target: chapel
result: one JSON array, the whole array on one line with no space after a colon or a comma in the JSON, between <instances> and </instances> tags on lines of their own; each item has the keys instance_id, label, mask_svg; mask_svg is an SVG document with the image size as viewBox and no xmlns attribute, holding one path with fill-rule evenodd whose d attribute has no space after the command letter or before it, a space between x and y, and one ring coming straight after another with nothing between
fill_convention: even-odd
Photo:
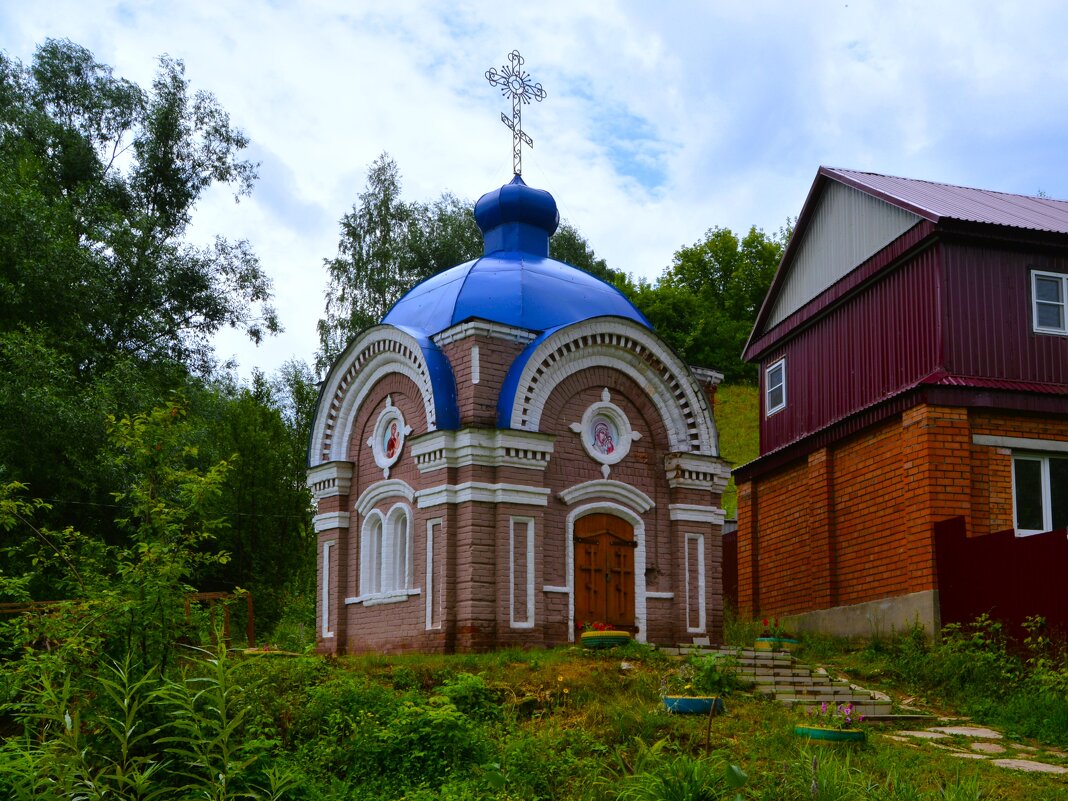
<instances>
[{"instance_id":1,"label":"chapel","mask_svg":"<svg viewBox=\"0 0 1068 801\"><path fill-rule=\"evenodd\" d=\"M590 274L550 257L549 241L560 220L552 195L525 185L518 173L511 182L482 196L474 211L485 241L484 256L443 271L414 287L374 326L357 335L333 365L321 388L309 446L308 481L314 495L318 555L317 642L319 652L449 652L574 643L584 626L603 624L650 643L720 641L722 629L721 497L730 471L720 456L711 402L721 374L685 365L620 291Z\"/></svg>"}]
</instances>

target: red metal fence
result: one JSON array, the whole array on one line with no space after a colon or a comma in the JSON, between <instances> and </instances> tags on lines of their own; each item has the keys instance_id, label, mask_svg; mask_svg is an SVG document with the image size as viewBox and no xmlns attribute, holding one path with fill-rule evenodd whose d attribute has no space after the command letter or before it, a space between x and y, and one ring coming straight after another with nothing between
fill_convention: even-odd
<instances>
[{"instance_id":1,"label":"red metal fence","mask_svg":"<svg viewBox=\"0 0 1068 801\"><path fill-rule=\"evenodd\" d=\"M984 613L1005 623L1007 632L1018 639L1026 635L1021 625L1027 617L1037 615L1044 617L1052 628L1068 633L1068 592L1065 587L1068 574L1068 529L1017 538L1012 530L971 538L967 537L964 518L956 517L934 525L934 538L941 619L942 624L969 622Z\"/></svg>"}]
</instances>

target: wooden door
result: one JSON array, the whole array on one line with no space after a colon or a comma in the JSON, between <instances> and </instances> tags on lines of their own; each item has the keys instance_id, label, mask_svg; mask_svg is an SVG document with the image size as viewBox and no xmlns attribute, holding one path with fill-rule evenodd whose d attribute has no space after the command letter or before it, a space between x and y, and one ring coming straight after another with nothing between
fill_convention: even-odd
<instances>
[{"instance_id":1,"label":"wooden door","mask_svg":"<svg viewBox=\"0 0 1068 801\"><path fill-rule=\"evenodd\" d=\"M584 624L598 622L607 624L614 629L635 631L634 592L634 554L636 545L632 526L623 519L607 514L591 514L576 520L574 533L575 573L575 623L581 629Z\"/></svg>"}]
</instances>

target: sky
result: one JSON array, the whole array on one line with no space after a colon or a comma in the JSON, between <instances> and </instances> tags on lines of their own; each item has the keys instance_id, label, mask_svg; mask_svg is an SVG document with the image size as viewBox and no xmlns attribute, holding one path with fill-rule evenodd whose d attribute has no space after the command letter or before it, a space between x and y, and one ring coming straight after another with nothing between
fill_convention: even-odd
<instances>
[{"instance_id":1,"label":"sky","mask_svg":"<svg viewBox=\"0 0 1068 801\"><path fill-rule=\"evenodd\" d=\"M674 253L717 225L744 234L752 225L772 234L799 212L820 165L1068 200L1068 3L992 0L657 2L641 0L504 3L331 0L254 2L250 0L0 0L0 50L27 64L45 38L66 38L85 47L120 76L149 87L162 53L184 61L191 89L210 91L252 142L245 155L259 163L256 189L238 204L227 189L212 190L198 205L189 239L208 244L216 235L249 241L271 279L284 332L255 347L239 332L222 332L215 342L220 358L235 360L244 379L256 368L270 375L287 359L313 360L326 283L323 260L336 255L340 220L364 189L368 167L384 151L398 162L407 201L431 201L447 191L471 201L512 179L511 134L499 120L512 106L484 77L489 68L502 69L517 48L532 80L542 84L547 98L523 108L523 128L535 143L522 154L523 180L554 195L563 218L577 227L608 266L653 281L670 265Z\"/></svg>"}]
</instances>

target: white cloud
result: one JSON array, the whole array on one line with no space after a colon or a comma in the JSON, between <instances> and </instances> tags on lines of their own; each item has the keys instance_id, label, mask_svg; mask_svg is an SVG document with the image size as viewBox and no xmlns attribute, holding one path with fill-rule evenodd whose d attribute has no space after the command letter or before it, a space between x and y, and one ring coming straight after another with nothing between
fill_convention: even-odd
<instances>
[{"instance_id":1,"label":"white cloud","mask_svg":"<svg viewBox=\"0 0 1068 801\"><path fill-rule=\"evenodd\" d=\"M184 3L66 0L29 4L0 0L0 47L25 62L45 36L71 38L129 79L147 85L163 52L184 60L192 87L212 91L254 143L250 156L262 162L255 194L236 205L226 192L212 192L198 210L194 235L249 239L273 281L286 333L255 350L232 335L219 338L220 354L272 372L287 357L312 358L325 278L321 262L336 251L337 223L362 190L367 166L384 149L398 161L410 199L430 199L447 190L471 200L511 178L510 137L498 118L510 105L482 76L518 47L534 80L544 83L547 100L524 108L524 127L536 143L523 157L525 179L554 193L561 210L611 266L648 277L656 277L679 247L692 243L714 224L744 231L753 223L771 232L799 210L818 165L825 164L1011 191L1068 197L1068 161L1063 159L1068 113L1063 103L1068 63L1061 36L1068 14L1060 3L888 2L739 3L549 2L526 4L320 1L303 3L191 0Z\"/></svg>"}]
</instances>

